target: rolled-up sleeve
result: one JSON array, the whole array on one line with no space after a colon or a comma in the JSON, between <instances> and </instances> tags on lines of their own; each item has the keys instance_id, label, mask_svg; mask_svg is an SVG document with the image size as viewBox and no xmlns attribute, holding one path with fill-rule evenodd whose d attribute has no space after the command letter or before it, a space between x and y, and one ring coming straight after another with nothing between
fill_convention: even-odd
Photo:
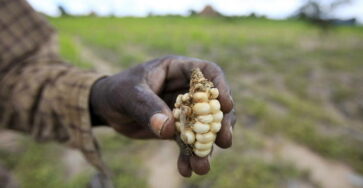
<instances>
[{"instance_id":1,"label":"rolled-up sleeve","mask_svg":"<svg viewBox=\"0 0 363 188\"><path fill-rule=\"evenodd\" d=\"M16 130L33 136L36 140L41 141L55 140L81 150L90 163L103 172L105 168L101 159L97 144L91 130L91 123L89 109L89 100L90 90L94 82L104 76L93 72L79 69L68 64L60 59L56 51L55 33L52 27L23 0L0 0L0 127L3 128Z\"/></svg>"}]
</instances>

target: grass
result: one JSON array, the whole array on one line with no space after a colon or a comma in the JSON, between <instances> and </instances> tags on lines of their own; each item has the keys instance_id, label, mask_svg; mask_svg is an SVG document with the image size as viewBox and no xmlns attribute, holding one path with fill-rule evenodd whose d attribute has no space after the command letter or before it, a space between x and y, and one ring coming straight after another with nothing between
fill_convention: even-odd
<instances>
[{"instance_id":1,"label":"grass","mask_svg":"<svg viewBox=\"0 0 363 188\"><path fill-rule=\"evenodd\" d=\"M273 163L268 163L262 160L257 158L241 156L237 157L233 157L232 155L223 156L225 155L219 155L215 160L213 164L216 164L211 172L207 178L200 176L195 176L187 185L191 187L211 187L215 188L222 187L231 188L236 187L237 183L244 186L248 188L271 187L281 187L286 184L287 181L296 178L300 178L304 179L304 175L299 172L290 165L286 164L276 161Z\"/></svg>"},{"instance_id":2,"label":"grass","mask_svg":"<svg viewBox=\"0 0 363 188\"><path fill-rule=\"evenodd\" d=\"M86 187L95 172L86 168L83 172L77 174L69 177L67 173L67 169L64 168L63 155L65 148L55 143L37 143L27 136L20 139L18 144L20 147L19 151L14 152L10 152L6 149L0 148L0 156L6 168L12 172L20 184L20 187L29 188L49 187L72 188ZM146 180L144 170L141 166L141 161L140 156L135 156L134 152L145 146L144 142L132 142L131 140L115 134L105 135L100 137L104 160L105 160L114 173L113 180L115 187L146 187Z\"/></svg>"},{"instance_id":3,"label":"grass","mask_svg":"<svg viewBox=\"0 0 363 188\"><path fill-rule=\"evenodd\" d=\"M115 187L147 187L146 180L146 175L142 166L143 163L141 155L134 154L141 149L146 146L144 142L140 141L133 141L129 139L115 134L111 134L113 135L100 136L99 142L100 140L102 150L103 158L114 173L113 182L115 185Z\"/></svg>"},{"instance_id":4,"label":"grass","mask_svg":"<svg viewBox=\"0 0 363 188\"><path fill-rule=\"evenodd\" d=\"M86 68L90 68L93 66L88 62L86 62L82 59L80 50L81 50L79 46L78 47L74 37L73 36L62 33L60 34L59 35L59 51L62 55L65 60L72 63L74 65L83 68L88 69Z\"/></svg>"},{"instance_id":5,"label":"grass","mask_svg":"<svg viewBox=\"0 0 363 188\"><path fill-rule=\"evenodd\" d=\"M348 102L354 100L362 92L354 89L362 78L359 73L363 70L363 65L360 61L363 57L359 51L363 50L363 27L344 27L336 28L326 36L322 36L319 30L304 23L295 21L275 21L260 19L228 20L222 19L194 18L180 18L156 17L147 19L137 18L70 18L54 19L53 22L60 31L79 38L90 47L112 51L119 66L126 68L153 58L169 54L175 54L198 57L216 62L224 69L231 84L236 101L239 119L243 121L246 114L257 118L257 131L261 131L268 135L275 134L282 134L297 142L306 145L324 156L344 161L361 172L362 160L363 153L359 141L339 135L332 135L322 130L322 124L330 129L337 127L354 126L349 118L343 120L331 111L339 111L323 104L328 103L332 104ZM276 115L276 104L281 108L284 114ZM246 97L242 94L246 91L252 93L252 97ZM344 79L349 80L352 84L345 84ZM102 53L98 53L100 57L108 58ZM360 119L356 114L353 119ZM250 84L248 81L255 78Z\"/></svg>"},{"instance_id":6,"label":"grass","mask_svg":"<svg viewBox=\"0 0 363 188\"><path fill-rule=\"evenodd\" d=\"M79 42L93 50L96 55L124 69L163 55L174 54L197 57L217 62L224 70L233 92L239 121L234 138L234 147L228 152L216 156L212 164L212 170L209 175L184 181L185 185L192 187L233 187L238 184L247 187L281 187L292 179L309 181L306 173L298 170L291 164L281 161L267 161L262 158L249 155L251 151L262 152L265 137L280 135L308 147L326 158L343 162L363 174L363 154L362 143L354 137L348 136L334 130L355 129L357 134L363 135L362 108L359 102L363 92L362 84L363 58L363 27L337 27L325 36L318 29L304 23L292 20L284 21L276 21L261 19L223 19L163 17L141 18L90 18L86 17L70 18L50 18L51 23L58 29L60 36L60 51L63 57L73 64L86 69L93 66L82 58ZM90 175L81 175L67 184L59 185L63 177L53 158L57 152L53 153L55 145L39 145L32 143L24 154L15 156L5 155L6 162L20 179L29 187L65 187L84 186ZM106 161L117 175L115 181L119 187L146 187L146 180L139 151L148 146L143 142L137 142L115 135L102 137L100 141Z\"/></svg>"},{"instance_id":7,"label":"grass","mask_svg":"<svg viewBox=\"0 0 363 188\"><path fill-rule=\"evenodd\" d=\"M298 170L291 164L278 158L271 160L264 156L264 144L265 146L263 135L249 129L242 128L242 131L235 133L236 138L232 149L221 154L214 155L211 163L212 165L210 173L205 176L194 176L189 180L185 180L185 185L188 187L224 187L229 188L236 187L237 184L247 188L270 187L286 187L287 182L293 180L297 180L309 182L308 177L309 176L308 172Z\"/></svg>"},{"instance_id":8,"label":"grass","mask_svg":"<svg viewBox=\"0 0 363 188\"><path fill-rule=\"evenodd\" d=\"M47 187L59 187L70 188L85 187L89 180L89 173L82 173L75 177L67 178L64 170L62 164L62 160L60 157L62 151L65 151L60 146L53 143L44 143L42 144L36 143L29 138L22 138L19 144L23 149L17 152L10 152L1 149L0 152L1 159L5 161L5 165L15 176L19 183L20 187L30 188Z\"/></svg>"}]
</instances>

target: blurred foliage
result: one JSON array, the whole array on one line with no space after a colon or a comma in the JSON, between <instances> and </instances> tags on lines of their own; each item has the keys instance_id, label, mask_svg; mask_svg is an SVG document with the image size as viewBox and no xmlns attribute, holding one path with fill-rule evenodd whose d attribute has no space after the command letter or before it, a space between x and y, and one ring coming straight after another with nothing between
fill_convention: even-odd
<instances>
[{"instance_id":1,"label":"blurred foliage","mask_svg":"<svg viewBox=\"0 0 363 188\"><path fill-rule=\"evenodd\" d=\"M81 57L80 47L79 46L75 40L75 38L72 38L72 36L66 34L60 33L58 37L59 37L59 51L60 53L66 61L70 62L74 65L83 68L91 68L92 66L89 62L85 62Z\"/></svg>"},{"instance_id":2,"label":"blurred foliage","mask_svg":"<svg viewBox=\"0 0 363 188\"><path fill-rule=\"evenodd\" d=\"M9 151L0 147L0 157L6 168L10 170L14 175L19 183L20 187L29 188L50 187L55 188L73 188L86 187L95 172L92 170L85 168L84 172L78 173L70 177L68 175L64 165L65 164L64 157L65 148L55 143L38 143L28 137L22 137L18 144L21 147L16 151ZM103 153L103 157L114 173L113 180L115 187L146 187L146 183L144 173L141 173L143 169L141 166L140 156L135 155L135 151L139 150L141 145L146 146L143 142L131 141L131 140L115 134L102 135L100 139L102 145Z\"/></svg>"},{"instance_id":3,"label":"blurred foliage","mask_svg":"<svg viewBox=\"0 0 363 188\"><path fill-rule=\"evenodd\" d=\"M308 172L303 171L299 171L291 164L277 157L273 159L270 158L262 151L265 145L263 136L255 132L248 129L240 128L241 130L235 134L235 141L233 147L230 151L215 155L211 163L212 165L210 173L205 176L194 176L189 180L185 180L185 184L189 187L207 188L212 187L224 187L229 188L236 187L237 184L247 188L270 187L286 187L287 182L293 180L308 181Z\"/></svg>"},{"instance_id":4,"label":"blurred foliage","mask_svg":"<svg viewBox=\"0 0 363 188\"><path fill-rule=\"evenodd\" d=\"M357 113L347 117L335 104L356 101L363 92L361 85L363 66L361 62L363 54L358 52L363 51L363 27L337 27L328 35L321 35L319 29L305 23L292 20L286 21L276 21L255 18L233 19L217 18L211 19L194 17L190 18L166 17L136 18L86 18L65 18L52 20L53 24L64 34L78 38L99 56L124 68L132 66L163 55L174 54L198 57L216 62L224 69L232 87L239 119L243 125L255 131L261 131L267 135L284 135L292 140L305 145L326 157L343 161L363 173L363 149L359 146L363 143L359 139L363 134L363 126ZM272 176L275 167L285 175L290 174L289 168L261 161L256 161L256 168L257 172L264 171ZM235 158L226 163L236 164L234 160L239 160L240 164L250 163L248 157L239 159ZM257 182L269 181L268 174L254 177ZM345 129L357 131L358 136L348 136ZM223 178L209 175L203 181ZM212 164L217 168L223 161L218 159ZM238 169L234 169L243 174L249 167ZM234 184L238 184L242 179L230 179ZM360 106L352 106L357 110ZM277 181L270 184L275 186ZM219 173L218 170L212 172Z\"/></svg>"},{"instance_id":5,"label":"blurred foliage","mask_svg":"<svg viewBox=\"0 0 363 188\"><path fill-rule=\"evenodd\" d=\"M217 188L221 187L228 188L233 188L237 185L243 185L243 187L253 188L266 187L280 187L284 185L289 179L295 178L299 176L304 177L304 175L299 172L290 165L274 161L274 163L268 163L258 158L252 157L247 157L239 154L234 153L234 155L219 155L213 162L213 170L208 174L208 178L201 176L194 176L192 180L186 184L192 187L213 187Z\"/></svg>"},{"instance_id":6,"label":"blurred foliage","mask_svg":"<svg viewBox=\"0 0 363 188\"><path fill-rule=\"evenodd\" d=\"M0 157L5 164L5 165L15 176L19 183L20 187L28 188L51 187L74 188L85 187L89 180L89 174L85 173L80 173L77 177L67 178L62 166L61 160L58 156L65 150L58 145L53 143L41 143L43 144L36 143L30 138L22 138L18 144L21 145L21 151L14 152L10 152L6 150L0 149Z\"/></svg>"},{"instance_id":7,"label":"blurred foliage","mask_svg":"<svg viewBox=\"0 0 363 188\"><path fill-rule=\"evenodd\" d=\"M143 162L140 154L140 149L148 145L143 141L135 141L125 137L119 135L115 133L115 134L104 135L99 137L99 141L101 145L103 158L114 173L113 180L115 187L139 187L137 188L147 187L146 180L145 167L142 166Z\"/></svg>"}]
</instances>

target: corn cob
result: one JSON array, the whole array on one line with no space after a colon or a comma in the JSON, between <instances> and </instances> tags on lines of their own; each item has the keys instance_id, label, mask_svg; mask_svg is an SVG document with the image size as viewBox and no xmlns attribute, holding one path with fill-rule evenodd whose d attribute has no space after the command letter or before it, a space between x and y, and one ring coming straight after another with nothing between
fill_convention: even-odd
<instances>
[{"instance_id":1,"label":"corn cob","mask_svg":"<svg viewBox=\"0 0 363 188\"><path fill-rule=\"evenodd\" d=\"M223 114L220 108L220 104L217 98L219 94L218 88L214 88L213 83L207 80L203 75L199 68L193 69L190 82L190 88L188 93L178 95L176 100L175 107L173 110L173 115L176 121L175 125L178 132L178 135L182 142L184 142L194 154L200 157L208 156L211 153L216 136L221 127L221 122L223 118Z\"/></svg>"}]
</instances>

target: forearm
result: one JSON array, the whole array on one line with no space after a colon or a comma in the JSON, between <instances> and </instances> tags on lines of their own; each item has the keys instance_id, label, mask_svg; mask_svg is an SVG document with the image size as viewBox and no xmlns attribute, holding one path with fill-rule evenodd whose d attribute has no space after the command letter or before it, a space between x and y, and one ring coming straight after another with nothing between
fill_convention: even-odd
<instances>
[{"instance_id":1,"label":"forearm","mask_svg":"<svg viewBox=\"0 0 363 188\"><path fill-rule=\"evenodd\" d=\"M101 159L97 144L95 138L92 133L91 120L89 110L89 101L90 89L93 83L103 76L92 72L80 70L67 64L58 62L56 63L41 61L37 63L22 64L22 66L15 66L12 70L7 72L0 80L0 127L19 131L31 135L38 141L44 141L53 140L81 150L89 162L102 172L106 173L106 168Z\"/></svg>"},{"instance_id":2,"label":"forearm","mask_svg":"<svg viewBox=\"0 0 363 188\"><path fill-rule=\"evenodd\" d=\"M0 91L0 104L1 114L0 118L1 126L7 128L16 130L31 134L38 140L55 140L68 143L77 146L77 140L81 131L90 131L90 120L88 102L90 89L94 81L102 76L94 73L83 71L64 63L50 64L32 62L31 64L17 67L8 72L0 81L1 86Z\"/></svg>"}]
</instances>

